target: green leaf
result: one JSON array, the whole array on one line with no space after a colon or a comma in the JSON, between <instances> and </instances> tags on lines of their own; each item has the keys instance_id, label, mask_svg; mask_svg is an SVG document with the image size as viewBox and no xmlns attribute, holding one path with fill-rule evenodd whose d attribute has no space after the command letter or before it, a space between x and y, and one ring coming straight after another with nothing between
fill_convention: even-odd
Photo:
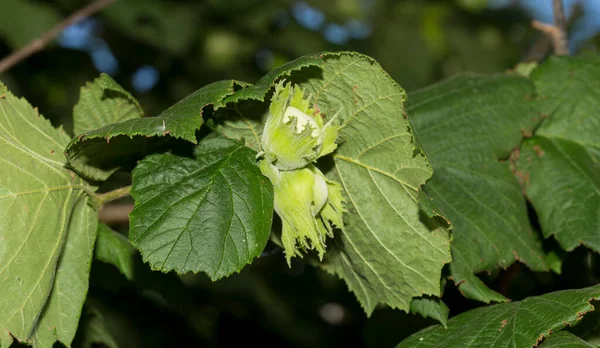
<instances>
[{"instance_id":1,"label":"green leaf","mask_svg":"<svg viewBox=\"0 0 600 348\"><path fill-rule=\"evenodd\" d=\"M439 325L429 327L414 334L399 344L397 348L408 347L443 347L447 348L458 347L462 348L471 347L532 347L548 337L552 333L577 323L587 313L595 309L589 302L594 299L600 298L600 285L583 289L560 291L526 299L522 301L495 305L474 309L449 319L447 329Z\"/></svg>"},{"instance_id":2,"label":"green leaf","mask_svg":"<svg viewBox=\"0 0 600 348\"><path fill-rule=\"evenodd\" d=\"M76 332L82 307L87 295L90 268L96 236L96 229L98 221L95 210L90 206L87 198L80 200L72 213L67 236L63 252L59 260L52 290L33 335L33 345L39 347L52 347L56 339L69 347L72 342Z\"/></svg>"},{"instance_id":3,"label":"green leaf","mask_svg":"<svg viewBox=\"0 0 600 348\"><path fill-rule=\"evenodd\" d=\"M131 225L129 239L152 268L166 272L172 270L180 273L204 271L214 280L238 271L261 253L269 237L273 210L273 196L272 185L260 172L255 160L256 153L238 142L220 138L203 141L195 150L195 160L168 154L151 155L142 160L133 172L132 196L135 200L135 206L130 216Z\"/></svg>"},{"instance_id":4,"label":"green leaf","mask_svg":"<svg viewBox=\"0 0 600 348\"><path fill-rule=\"evenodd\" d=\"M552 57L532 73L531 77L535 83L536 88L542 102L544 117L548 117L536 131L536 135L573 141L585 147L595 154L596 160L600 161L600 119L597 114L600 107L600 57L596 55L592 55L577 58L567 57Z\"/></svg>"},{"instance_id":5,"label":"green leaf","mask_svg":"<svg viewBox=\"0 0 600 348\"><path fill-rule=\"evenodd\" d=\"M600 345L600 312L594 310L594 312L587 314L583 319L579 325L569 328L569 332L574 334L583 339L593 346L598 348ZM597 302L591 303L595 306L597 306Z\"/></svg>"},{"instance_id":6,"label":"green leaf","mask_svg":"<svg viewBox=\"0 0 600 348\"><path fill-rule=\"evenodd\" d=\"M89 226L92 212L81 197L91 189L65 167L65 160L61 153L70 138L62 129L56 129L23 99L19 99L13 95L0 82L0 175L2 179L0 186L0 282L0 330L4 342L9 331L17 340L31 343L36 330L51 326L57 328L56 337L68 345L77 324L77 318L82 305L78 301L87 292L87 281L86 254L93 243L93 235L89 235L89 239L81 240L90 233ZM58 323L53 305L64 301L69 314L70 319ZM73 297L65 301L61 294L65 290L51 294L54 285L71 287ZM52 345L46 339L43 346ZM73 266L82 268L73 272Z\"/></svg>"},{"instance_id":7,"label":"green leaf","mask_svg":"<svg viewBox=\"0 0 600 348\"><path fill-rule=\"evenodd\" d=\"M77 103L74 107L73 113L74 133L79 134L109 125L131 119L140 118L143 116L143 111L136 99L119 85L107 74L102 74L97 79L81 88L80 97Z\"/></svg>"},{"instance_id":8,"label":"green leaf","mask_svg":"<svg viewBox=\"0 0 600 348\"><path fill-rule=\"evenodd\" d=\"M371 58L355 53L323 54L324 64L322 71L311 75L300 85L315 95L314 102L328 118L338 113L342 128L340 132L340 144L334 156L334 165L327 175L343 184L347 213L344 217L344 230L332 241L328 241L323 268L345 280L349 288L356 296L367 314L371 314L378 302L408 311L413 297L425 295L440 295L441 268L450 261L448 231L434 220L421 213L417 201L418 189L431 176L431 169L424 156L416 151L409 125L404 116L403 102L406 94Z\"/></svg>"},{"instance_id":9,"label":"green leaf","mask_svg":"<svg viewBox=\"0 0 600 348\"><path fill-rule=\"evenodd\" d=\"M410 308L410 313L418 314L424 317L428 317L436 320L440 322L445 329L448 321L449 309L446 305L441 299L435 298L414 298L411 303Z\"/></svg>"},{"instance_id":10,"label":"green leaf","mask_svg":"<svg viewBox=\"0 0 600 348\"><path fill-rule=\"evenodd\" d=\"M600 252L600 190L600 163L595 161L591 154L581 145L571 141L558 138L547 138L540 136L536 136L523 144L517 166L526 192L536 211L544 236L549 238L552 234L563 248L570 251L582 244L596 251Z\"/></svg>"},{"instance_id":11,"label":"green leaf","mask_svg":"<svg viewBox=\"0 0 600 348\"><path fill-rule=\"evenodd\" d=\"M6 39L7 43L15 49L22 47L34 40L39 38L42 34L51 29L54 25L60 21L60 15L56 9L51 5L29 0L2 0L3 11L0 11L0 35Z\"/></svg>"},{"instance_id":12,"label":"green leaf","mask_svg":"<svg viewBox=\"0 0 600 348\"><path fill-rule=\"evenodd\" d=\"M564 347L569 348L592 348L593 346L588 343L580 338L566 331L562 331L550 335L547 339L543 341L542 345L538 346L541 348L560 348Z\"/></svg>"},{"instance_id":13,"label":"green leaf","mask_svg":"<svg viewBox=\"0 0 600 348\"><path fill-rule=\"evenodd\" d=\"M536 136L523 144L520 156L517 162L517 172L525 191L537 214L545 237L554 236L562 248L570 251L582 244L600 253L600 150L600 119L597 114L600 107L600 58L593 58L553 58L539 67L532 75L543 103L544 111L548 116L536 132Z\"/></svg>"},{"instance_id":14,"label":"green leaf","mask_svg":"<svg viewBox=\"0 0 600 348\"><path fill-rule=\"evenodd\" d=\"M499 267L506 268L516 260L523 262L533 270L542 271L547 269L540 243L530 226L525 203L518 181L512 174L505 160L514 148L518 146L524 134L529 134L539 118L535 102L530 99L534 93L533 84L524 77L503 75L488 76L462 75L410 94L407 111L420 143L433 167L434 175L425 187L425 191L444 216L449 219L453 227L451 275L455 283L466 297L485 302L506 300L503 296L489 289L473 274Z\"/></svg>"},{"instance_id":15,"label":"green leaf","mask_svg":"<svg viewBox=\"0 0 600 348\"><path fill-rule=\"evenodd\" d=\"M92 180L105 180L114 172L123 166L131 165L160 144L154 137L167 137L180 138L196 144L195 132L204 124L202 114L206 106L211 105L216 109L224 105L222 99L233 93L236 82L232 80L214 82L198 90L172 106L156 117L134 118L118 123L108 125L82 134L71 140L65 151L67 157L71 166L80 173Z\"/></svg>"},{"instance_id":16,"label":"green leaf","mask_svg":"<svg viewBox=\"0 0 600 348\"><path fill-rule=\"evenodd\" d=\"M135 268L135 259L137 252L129 242L125 236L114 231L104 224L98 224L98 235L95 250L95 259L115 266L128 280L133 281Z\"/></svg>"}]
</instances>

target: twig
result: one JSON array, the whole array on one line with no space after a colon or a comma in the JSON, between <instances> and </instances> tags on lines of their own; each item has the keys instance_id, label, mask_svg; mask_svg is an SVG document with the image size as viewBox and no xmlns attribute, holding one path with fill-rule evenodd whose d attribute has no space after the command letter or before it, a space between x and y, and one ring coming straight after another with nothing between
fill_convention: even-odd
<instances>
[{"instance_id":1,"label":"twig","mask_svg":"<svg viewBox=\"0 0 600 348\"><path fill-rule=\"evenodd\" d=\"M112 205L107 205L101 208L98 215L98 219L102 222L110 225L119 224L123 225L129 223L129 214L133 209L133 204L114 204Z\"/></svg>"},{"instance_id":2,"label":"twig","mask_svg":"<svg viewBox=\"0 0 600 348\"><path fill-rule=\"evenodd\" d=\"M566 32L566 28L567 24L564 10L562 0L553 0L553 9L554 25L551 25L539 22L534 20L531 25L534 28L547 34L551 41L553 46L555 55L559 56L568 54L568 46Z\"/></svg>"},{"instance_id":3,"label":"twig","mask_svg":"<svg viewBox=\"0 0 600 348\"><path fill-rule=\"evenodd\" d=\"M58 36L64 29L77 22L92 15L117 1L118 0L97 0L87 6L77 11L53 27L41 36L20 49L14 52L0 61L0 73L3 72L32 55L40 51Z\"/></svg>"},{"instance_id":4,"label":"twig","mask_svg":"<svg viewBox=\"0 0 600 348\"><path fill-rule=\"evenodd\" d=\"M131 186L126 186L105 193L99 194L96 195L95 198L98 204L103 205L107 203L129 195L129 194L131 190Z\"/></svg>"}]
</instances>

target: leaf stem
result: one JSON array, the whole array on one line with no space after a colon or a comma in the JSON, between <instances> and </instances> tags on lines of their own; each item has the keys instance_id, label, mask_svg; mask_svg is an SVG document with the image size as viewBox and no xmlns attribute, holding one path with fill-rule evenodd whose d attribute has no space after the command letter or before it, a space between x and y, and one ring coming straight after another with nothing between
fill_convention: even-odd
<instances>
[{"instance_id":1,"label":"leaf stem","mask_svg":"<svg viewBox=\"0 0 600 348\"><path fill-rule=\"evenodd\" d=\"M100 205L103 205L107 203L129 195L131 190L131 185L123 187L104 193L100 194L96 194L95 197L96 202Z\"/></svg>"}]
</instances>

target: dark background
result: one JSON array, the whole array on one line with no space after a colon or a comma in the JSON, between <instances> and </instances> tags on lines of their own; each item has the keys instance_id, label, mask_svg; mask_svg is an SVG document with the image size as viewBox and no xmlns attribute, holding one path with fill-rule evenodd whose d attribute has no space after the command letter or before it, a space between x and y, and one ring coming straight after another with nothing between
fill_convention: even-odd
<instances>
[{"instance_id":1,"label":"dark background","mask_svg":"<svg viewBox=\"0 0 600 348\"><path fill-rule=\"evenodd\" d=\"M546 52L537 48L546 38L529 26L532 18L548 21L551 17L550 0L514 1L472 0L450 1L334 0L325 1L245 0L170 1L164 0L121 0L105 10L67 29L56 42L0 75L0 79L17 95L25 97L56 125L63 125L70 132L72 128L71 113L83 84L106 72L138 98L148 116L156 115L188 94L211 82L231 78L254 83L271 69L301 55L323 51L351 50L370 55L408 92L464 71L491 73L512 69L519 61L542 58ZM91 286L75 346L90 346L92 341L117 342L121 347L228 346L241 343L254 346L329 347L388 347L434 321L382 307L368 319L354 297L340 280L296 260L289 270L280 249L269 245L262 256L240 273L214 283L203 275L178 276L150 272L140 260L135 282L129 282L112 266L96 262L92 266ZM32 0L0 0L0 58L40 36L61 19L91 2L80 0L36 1ZM556 288L567 281L573 287L581 281L576 272L561 276L535 274L518 265L481 276L492 288L514 299ZM596 50L595 35L600 19L590 1L580 1L579 22L572 20L571 51ZM443 296L453 315L481 305L463 298L449 282ZM591 256L583 249L569 255L564 266L580 264ZM128 173L117 173L108 185L122 185L130 181ZM117 223L113 227L127 234L127 225Z\"/></svg>"}]
</instances>

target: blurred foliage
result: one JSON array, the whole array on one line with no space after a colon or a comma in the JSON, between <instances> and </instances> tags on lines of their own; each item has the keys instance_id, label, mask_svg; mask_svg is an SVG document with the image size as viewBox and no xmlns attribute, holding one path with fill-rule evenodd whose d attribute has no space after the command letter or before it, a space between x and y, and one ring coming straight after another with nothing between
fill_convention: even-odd
<instances>
[{"instance_id":1,"label":"blurred foliage","mask_svg":"<svg viewBox=\"0 0 600 348\"><path fill-rule=\"evenodd\" d=\"M231 79L253 82L275 67L301 55L326 50L346 50L357 51L374 57L403 88L410 91L463 71L500 72L513 68L543 35L530 28L528 18L516 9L488 11L482 0L310 0L306 2L287 0L121 0L97 15L90 40L102 40L116 58L118 70L112 77L137 97L148 116L154 116L195 90L216 80ZM76 346L92 346L100 340L108 346L135 347L198 346L218 347L232 345L240 340L270 346L319 347L353 346L388 347L434 321L387 309L378 309L371 318L366 318L355 299L342 282L310 266L295 262L289 270L279 247L268 245L262 257L238 274L212 284L204 275L186 275L177 280L175 275L149 274L139 262L139 278L129 283L116 269L97 261L93 264L91 287ZM68 131L72 130L72 111L83 85L98 76L99 70L90 51L72 49L53 44L0 76L15 94L25 97L56 125L63 124ZM3 0L0 6L0 58L42 34L61 18L88 4L90 0ZM589 277L590 271L578 268L563 275L537 274L521 268L496 271L484 276L488 286L514 299L562 288L561 284L584 286L598 281ZM131 79L142 65L153 66L159 73L158 83L144 93L136 92ZM465 299L449 282L443 296L453 316L479 305ZM579 249L562 260L565 266L589 259L588 266L596 269L597 260L586 251ZM124 234L127 226L119 226Z\"/></svg>"}]
</instances>

